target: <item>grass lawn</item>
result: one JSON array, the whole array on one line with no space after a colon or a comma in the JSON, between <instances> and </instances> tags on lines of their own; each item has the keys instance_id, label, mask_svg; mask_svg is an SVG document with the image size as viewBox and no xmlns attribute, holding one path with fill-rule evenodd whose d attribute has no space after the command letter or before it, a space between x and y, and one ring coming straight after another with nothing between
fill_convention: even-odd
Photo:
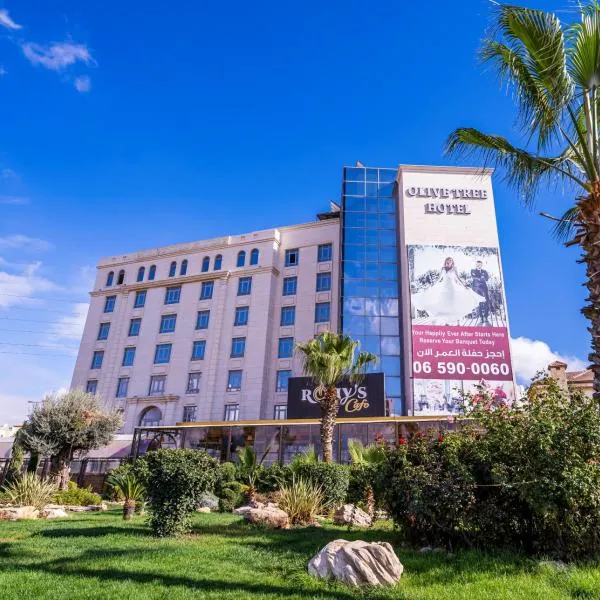
<instances>
[{"instance_id":1,"label":"grass lawn","mask_svg":"<svg viewBox=\"0 0 600 600\"><path fill-rule=\"evenodd\" d=\"M473 552L455 554L435 553L424 554L401 547L388 524L367 532L349 531L334 526L288 531L273 531L251 527L232 515L197 514L193 533L183 539L163 540L152 538L142 516L126 524L118 511L104 513L74 514L67 520L0 523L0 596L1 600L56 599L160 599L209 598L214 599L309 598L350 600L354 598L439 599L527 599L600 598L600 565L570 566L565 570L533 560L507 555L487 556ZM306 573L306 564L314 553L329 541L339 538L390 541L394 546L406 570L399 585L393 589L356 591L336 584L315 580Z\"/></svg>"}]
</instances>

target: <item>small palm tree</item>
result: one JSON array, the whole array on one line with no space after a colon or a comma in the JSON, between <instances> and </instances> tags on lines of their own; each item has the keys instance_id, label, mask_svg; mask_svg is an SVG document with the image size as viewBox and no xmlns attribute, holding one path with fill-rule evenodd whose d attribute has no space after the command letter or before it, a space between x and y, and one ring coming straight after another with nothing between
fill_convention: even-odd
<instances>
[{"instance_id":1,"label":"small palm tree","mask_svg":"<svg viewBox=\"0 0 600 600\"><path fill-rule=\"evenodd\" d=\"M452 155L476 154L504 171L507 182L516 188L525 202L532 206L541 184L563 184L575 201L560 218L549 217L557 221L555 233L570 245L578 245L582 248L586 271L589 304L581 311L591 322L592 351L589 356L594 376L594 397L600 401L600 73L600 3L593 1L586 6L580 5L579 21L564 25L554 13L509 5L498 5L493 38L485 39L481 53L483 60L493 64L500 77L512 87L517 105L517 116L525 142L524 147L519 147L500 135L490 135L473 128L459 128L449 136L447 150Z\"/></svg>"},{"instance_id":2,"label":"small palm tree","mask_svg":"<svg viewBox=\"0 0 600 600\"><path fill-rule=\"evenodd\" d=\"M332 462L333 458L332 443L335 424L339 407L339 399L337 393L337 387L343 379L348 378L352 381L359 381L366 372L368 367L376 362L376 356L368 352L361 352L356 355L359 343L348 336L331 332L324 332L317 337L306 342L297 344L296 348L303 360L303 368L305 375L311 378L316 386L314 395L321 409L321 439L323 458L324 462Z\"/></svg>"},{"instance_id":3,"label":"small palm tree","mask_svg":"<svg viewBox=\"0 0 600 600\"><path fill-rule=\"evenodd\" d=\"M259 459L253 447L249 446L245 446L237 452L237 464L240 475L246 486L246 493L249 504L253 504L256 500L256 485L259 479L262 465L270 450L269 446Z\"/></svg>"},{"instance_id":4,"label":"small palm tree","mask_svg":"<svg viewBox=\"0 0 600 600\"><path fill-rule=\"evenodd\" d=\"M386 459L385 447L380 444L372 444L364 446L360 440L354 439L348 441L348 449L350 457L352 463L363 467L368 471L366 476L368 481L365 488L365 502L369 516L373 517L375 510L375 499L373 487L370 482L373 470Z\"/></svg>"},{"instance_id":5,"label":"small palm tree","mask_svg":"<svg viewBox=\"0 0 600 600\"><path fill-rule=\"evenodd\" d=\"M143 502L145 497L145 486L131 473L111 474L107 480L107 485L119 494L124 497L123 520L130 520L133 516L138 502Z\"/></svg>"}]
</instances>

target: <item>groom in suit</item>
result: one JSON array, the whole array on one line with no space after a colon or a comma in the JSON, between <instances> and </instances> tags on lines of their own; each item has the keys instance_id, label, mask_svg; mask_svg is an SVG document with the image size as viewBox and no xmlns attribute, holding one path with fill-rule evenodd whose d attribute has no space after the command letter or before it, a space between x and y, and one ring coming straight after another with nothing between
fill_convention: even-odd
<instances>
[{"instance_id":1,"label":"groom in suit","mask_svg":"<svg viewBox=\"0 0 600 600\"><path fill-rule=\"evenodd\" d=\"M480 303L478 309L479 315L484 326L492 326L489 321L490 303L488 284L489 274L483 267L482 261L477 261L474 269L471 270L472 281L471 286L472 290L486 299Z\"/></svg>"}]
</instances>

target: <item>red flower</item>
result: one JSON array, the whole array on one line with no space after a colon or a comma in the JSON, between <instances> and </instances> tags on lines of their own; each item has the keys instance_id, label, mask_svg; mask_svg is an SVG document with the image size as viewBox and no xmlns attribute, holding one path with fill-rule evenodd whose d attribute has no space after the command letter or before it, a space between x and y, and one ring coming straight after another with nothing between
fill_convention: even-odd
<instances>
[{"instance_id":1,"label":"red flower","mask_svg":"<svg viewBox=\"0 0 600 600\"><path fill-rule=\"evenodd\" d=\"M444 436L443 435L439 435L437 439L438 439L438 442L443 442L444 438Z\"/></svg>"},{"instance_id":2,"label":"red flower","mask_svg":"<svg viewBox=\"0 0 600 600\"><path fill-rule=\"evenodd\" d=\"M403 437L400 437L398 441L399 444L402 445L406 444L407 443L407 439Z\"/></svg>"},{"instance_id":3,"label":"red flower","mask_svg":"<svg viewBox=\"0 0 600 600\"><path fill-rule=\"evenodd\" d=\"M419 438L423 438L425 436L424 432L420 431L417 434Z\"/></svg>"}]
</instances>

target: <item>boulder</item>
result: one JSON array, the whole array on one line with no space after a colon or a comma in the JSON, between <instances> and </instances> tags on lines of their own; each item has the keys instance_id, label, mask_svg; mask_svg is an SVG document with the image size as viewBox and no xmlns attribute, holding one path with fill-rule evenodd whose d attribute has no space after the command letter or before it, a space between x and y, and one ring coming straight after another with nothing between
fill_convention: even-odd
<instances>
[{"instance_id":1,"label":"boulder","mask_svg":"<svg viewBox=\"0 0 600 600\"><path fill-rule=\"evenodd\" d=\"M367 513L358 507L352 504L345 504L337 510L334 515L334 522L339 525L351 525L359 527L370 527L372 524L372 519Z\"/></svg>"},{"instance_id":2,"label":"boulder","mask_svg":"<svg viewBox=\"0 0 600 600\"><path fill-rule=\"evenodd\" d=\"M287 513L279 508L276 504L270 503L265 504L259 503L253 503L253 505L242 506L234 510L233 514L243 516L247 522L260 524L275 528L285 529L289 528L289 517Z\"/></svg>"},{"instance_id":3,"label":"boulder","mask_svg":"<svg viewBox=\"0 0 600 600\"><path fill-rule=\"evenodd\" d=\"M217 496L209 492L201 494L198 504L197 508L207 508L211 511L217 511L219 507L219 500Z\"/></svg>"},{"instance_id":4,"label":"boulder","mask_svg":"<svg viewBox=\"0 0 600 600\"><path fill-rule=\"evenodd\" d=\"M24 506L18 507L4 508L0 510L0 520L12 520L10 521L25 519L37 519L39 515L39 510L32 506Z\"/></svg>"},{"instance_id":5,"label":"boulder","mask_svg":"<svg viewBox=\"0 0 600 600\"><path fill-rule=\"evenodd\" d=\"M68 518L68 513L62 507L54 508L45 507L39 514L39 518L47 519L62 518Z\"/></svg>"},{"instance_id":6,"label":"boulder","mask_svg":"<svg viewBox=\"0 0 600 600\"><path fill-rule=\"evenodd\" d=\"M312 558L308 565L308 571L310 575L324 579L333 579L355 587L364 585L381 586L388 586L396 584L399 580L403 572L403 567L390 544L383 542L368 543L360 540L350 542L340 539L331 542Z\"/></svg>"},{"instance_id":7,"label":"boulder","mask_svg":"<svg viewBox=\"0 0 600 600\"><path fill-rule=\"evenodd\" d=\"M200 507L196 509L196 512L203 513L210 513L211 511L212 510L208 507Z\"/></svg>"}]
</instances>

